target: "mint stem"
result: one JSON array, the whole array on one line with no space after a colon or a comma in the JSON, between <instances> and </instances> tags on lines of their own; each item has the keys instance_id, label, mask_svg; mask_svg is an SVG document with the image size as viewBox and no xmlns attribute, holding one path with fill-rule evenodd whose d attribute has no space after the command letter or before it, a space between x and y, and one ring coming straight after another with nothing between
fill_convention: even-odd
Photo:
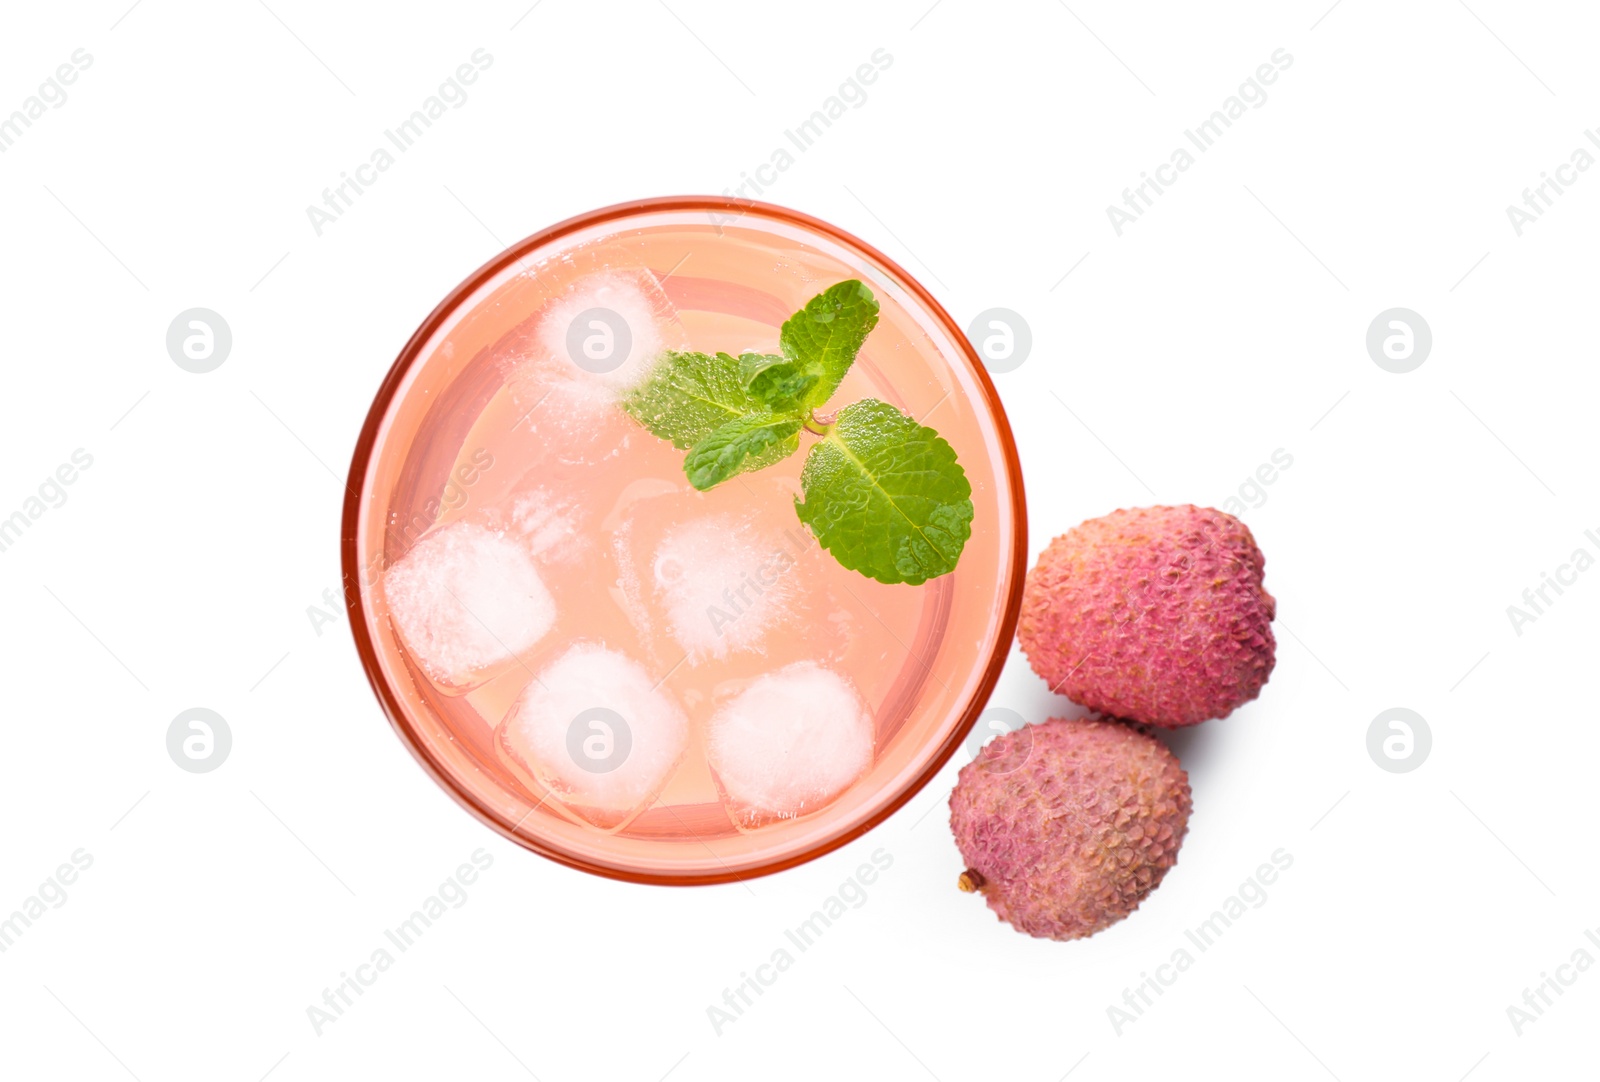
<instances>
[{"instance_id":1,"label":"mint stem","mask_svg":"<svg viewBox=\"0 0 1600 1082\"><path fill-rule=\"evenodd\" d=\"M807 410L803 421L803 425L807 431L819 436L827 436L833 429L837 411L821 414L813 410Z\"/></svg>"}]
</instances>

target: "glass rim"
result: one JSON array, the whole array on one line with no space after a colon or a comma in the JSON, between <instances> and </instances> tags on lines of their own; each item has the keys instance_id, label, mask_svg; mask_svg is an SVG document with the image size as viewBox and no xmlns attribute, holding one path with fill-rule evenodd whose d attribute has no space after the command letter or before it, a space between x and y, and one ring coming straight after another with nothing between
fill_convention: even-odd
<instances>
[{"instance_id":1,"label":"glass rim","mask_svg":"<svg viewBox=\"0 0 1600 1082\"><path fill-rule=\"evenodd\" d=\"M916 278L874 246L833 225L805 213L770 203L720 196L645 197L588 211L542 229L507 247L465 278L434 308L405 343L379 387L357 439L345 487L340 539L341 567L349 625L366 678L392 728L432 780L474 817L514 844L570 868L611 879L641 884L687 886L729 883L762 877L807 863L860 838L888 819L931 781L963 743L991 697L1011 649L1020 612L1027 562L1027 523L1021 464L1010 423L988 372L966 335L943 307ZM361 514L368 495L365 484L381 428L398 391L434 334L486 283L534 251L571 234L640 214L677 211L767 218L819 234L860 253L893 276L947 332L977 383L982 407L994 426L1010 494L1012 537L1009 580L998 635L959 720L919 771L870 815L805 850L745 868L697 871L682 874L642 871L597 863L523 832L461 785L438 760L385 676L377 645L368 631L358 539Z\"/></svg>"}]
</instances>

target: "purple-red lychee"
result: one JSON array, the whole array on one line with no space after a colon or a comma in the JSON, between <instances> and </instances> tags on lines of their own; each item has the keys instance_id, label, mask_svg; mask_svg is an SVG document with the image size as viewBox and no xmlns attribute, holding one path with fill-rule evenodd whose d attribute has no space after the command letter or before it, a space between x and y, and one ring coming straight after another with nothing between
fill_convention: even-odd
<instances>
[{"instance_id":1,"label":"purple-red lychee","mask_svg":"<svg viewBox=\"0 0 1600 1082\"><path fill-rule=\"evenodd\" d=\"M1049 544L1026 579L1018 636L1034 670L1056 691L1086 707L1117 717L1166 727L1180 727L1223 716L1258 695L1275 665L1274 599L1263 587L1264 558L1248 528L1236 518L1217 510L1188 505L1122 510L1085 522Z\"/></svg>"},{"instance_id":2,"label":"purple-red lychee","mask_svg":"<svg viewBox=\"0 0 1600 1082\"><path fill-rule=\"evenodd\" d=\"M1061 941L1089 936L1126 917L1153 891L1176 861L1192 807L1188 777L1171 751L1151 736L1120 723L1094 719L1055 719L996 737L961 771L950 801L952 831L966 868L959 881L962 890L982 892L990 908L1003 920L1029 935Z\"/></svg>"}]
</instances>

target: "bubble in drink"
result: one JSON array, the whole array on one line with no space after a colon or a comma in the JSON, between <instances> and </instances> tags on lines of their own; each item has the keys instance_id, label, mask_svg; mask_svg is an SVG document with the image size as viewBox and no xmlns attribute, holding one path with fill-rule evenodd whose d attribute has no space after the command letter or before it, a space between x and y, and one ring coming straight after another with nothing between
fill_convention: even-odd
<instances>
[{"instance_id":1,"label":"bubble in drink","mask_svg":"<svg viewBox=\"0 0 1600 1082\"><path fill-rule=\"evenodd\" d=\"M524 546L512 537L461 521L425 536L383 574L383 588L393 625L424 672L443 687L455 691L468 690L493 676L496 670L536 644L550 629L556 619L556 606Z\"/></svg>"},{"instance_id":2,"label":"bubble in drink","mask_svg":"<svg viewBox=\"0 0 1600 1082\"><path fill-rule=\"evenodd\" d=\"M530 774L582 817L604 828L620 827L658 795L684 756L688 741L688 721L676 702L638 662L621 653L595 644L578 643L537 674L508 713L501 731L501 744Z\"/></svg>"},{"instance_id":3,"label":"bubble in drink","mask_svg":"<svg viewBox=\"0 0 1600 1082\"><path fill-rule=\"evenodd\" d=\"M813 662L798 662L758 678L716 712L710 721L707 744L709 762L737 820L747 826L759 825L766 819L792 817L811 812L829 803L864 772L873 760L874 722L854 687L842 676Z\"/></svg>"}]
</instances>

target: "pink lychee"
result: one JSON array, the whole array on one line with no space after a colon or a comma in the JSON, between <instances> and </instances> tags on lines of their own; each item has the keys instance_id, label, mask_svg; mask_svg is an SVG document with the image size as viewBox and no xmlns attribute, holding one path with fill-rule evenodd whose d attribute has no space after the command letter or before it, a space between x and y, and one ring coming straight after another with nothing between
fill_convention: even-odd
<instances>
[{"instance_id":1,"label":"pink lychee","mask_svg":"<svg viewBox=\"0 0 1600 1082\"><path fill-rule=\"evenodd\" d=\"M1018 638L1034 670L1056 691L1086 707L1117 717L1167 727L1180 727L1223 716L1258 695L1275 665L1274 599L1263 587L1264 558L1248 528L1236 518L1217 510L1189 505L1122 510L1085 522L1049 544L1026 579Z\"/></svg>"},{"instance_id":2,"label":"pink lychee","mask_svg":"<svg viewBox=\"0 0 1600 1082\"><path fill-rule=\"evenodd\" d=\"M992 740L960 773L950 801L952 831L966 868L958 882L963 890L981 892L991 910L1020 931L1036 937L1067 940L1089 936L1126 917L1153 891L1176 861L1192 807L1188 777L1171 751L1151 736L1118 722L1079 718L1027 726Z\"/></svg>"}]
</instances>

